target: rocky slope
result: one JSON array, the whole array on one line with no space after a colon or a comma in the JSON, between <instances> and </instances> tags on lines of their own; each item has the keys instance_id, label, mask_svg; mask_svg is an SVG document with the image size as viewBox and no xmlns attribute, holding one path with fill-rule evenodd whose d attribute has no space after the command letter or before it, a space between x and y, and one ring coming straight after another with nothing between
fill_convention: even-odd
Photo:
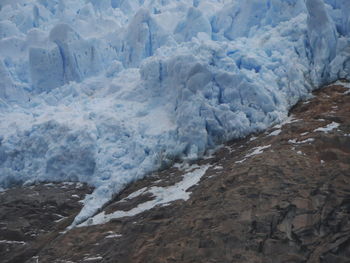
<instances>
[{"instance_id":1,"label":"rocky slope","mask_svg":"<svg viewBox=\"0 0 350 263\"><path fill-rule=\"evenodd\" d=\"M65 231L81 207L79 201L93 189L81 184L45 184L8 190L0 194L0 262L200 262L310 262L350 262L350 91L339 82L315 92L312 99L298 104L291 112L290 118L284 125L276 126L267 132L229 143L218 150L214 155L199 161L193 166L187 167L187 171L179 166L158 173L132 184L103 209L106 215L119 211L128 211L154 199L150 189L169 189L180 182L185 173L196 169L196 165L209 167L199 183L186 190L191 195L188 201L177 200L167 204L159 205L134 215L112 219L107 223L87 226Z\"/></svg>"}]
</instances>

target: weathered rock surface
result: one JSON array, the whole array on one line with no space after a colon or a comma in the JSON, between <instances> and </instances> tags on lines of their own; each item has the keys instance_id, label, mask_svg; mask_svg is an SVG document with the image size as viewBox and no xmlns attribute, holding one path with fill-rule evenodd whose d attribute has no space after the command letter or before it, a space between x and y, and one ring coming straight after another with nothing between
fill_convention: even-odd
<instances>
[{"instance_id":1,"label":"weathered rock surface","mask_svg":"<svg viewBox=\"0 0 350 263\"><path fill-rule=\"evenodd\" d=\"M313 262L341 263L350 262L350 92L340 85L333 85L315 92L313 99L298 104L291 112L291 120L280 127L275 127L264 133L227 144L210 157L199 161L198 165L211 164L199 184L189 189L192 193L188 201L179 200L164 206L158 206L134 216L115 219L106 224L81 227L63 233L81 207L78 201L91 190L85 186L67 185L66 189L60 184L35 186L9 190L0 194L0 262L212 262L267 262ZM132 184L103 209L106 214L119 210L129 210L141 203L153 199L152 195L148 194L125 200L132 193L143 188L152 186L167 187L180 181L184 172L177 168L171 168Z\"/></svg>"},{"instance_id":2,"label":"weathered rock surface","mask_svg":"<svg viewBox=\"0 0 350 263\"><path fill-rule=\"evenodd\" d=\"M44 247L58 236L72 221L83 206L79 201L88 193L93 190L89 187L80 183L48 183L27 187L10 189L4 192L0 192L0 262L24 262L30 258L35 257L40 251Z\"/></svg>"}]
</instances>

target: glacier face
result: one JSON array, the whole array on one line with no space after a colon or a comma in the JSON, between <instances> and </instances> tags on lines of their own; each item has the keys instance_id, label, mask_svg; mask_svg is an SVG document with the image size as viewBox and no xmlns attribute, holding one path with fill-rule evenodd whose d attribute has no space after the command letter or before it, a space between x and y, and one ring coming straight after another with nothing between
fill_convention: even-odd
<instances>
[{"instance_id":1,"label":"glacier face","mask_svg":"<svg viewBox=\"0 0 350 263\"><path fill-rule=\"evenodd\" d=\"M286 117L289 109L299 100L307 96L314 88L340 78L350 79L350 9L349 0L190 0L137 0L133 1L113 0L18 0L14 1L0 1L0 186L4 188L41 181L83 181L95 186L96 190L86 198L84 207L74 223L81 222L94 213L115 194L131 182L178 159L193 159L204 155L207 150L223 142L262 130Z\"/></svg>"}]
</instances>

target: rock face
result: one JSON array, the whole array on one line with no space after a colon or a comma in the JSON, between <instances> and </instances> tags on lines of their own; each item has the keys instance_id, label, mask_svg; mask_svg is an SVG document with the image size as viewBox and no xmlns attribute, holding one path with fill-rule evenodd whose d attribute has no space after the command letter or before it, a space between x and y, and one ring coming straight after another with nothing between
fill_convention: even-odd
<instances>
[{"instance_id":1,"label":"rock face","mask_svg":"<svg viewBox=\"0 0 350 263\"><path fill-rule=\"evenodd\" d=\"M325 262L350 263L350 92L339 83L317 91L311 100L299 103L291 112L289 121L266 132L227 144L210 157L198 161L197 165L211 165L200 182L188 190L192 192L188 201L175 201L165 206L157 206L133 216L114 219L105 224L77 228L63 232L80 209L78 200L91 191L87 186L76 188L74 184L62 189L62 184L42 185L9 190L0 194L0 257L3 262L199 262L267 262ZM180 182L185 171L174 167L132 184L103 209L106 215L119 210L126 211L154 198L150 193L129 196L141 189L148 189L155 186L165 188Z\"/></svg>"},{"instance_id":2,"label":"rock face","mask_svg":"<svg viewBox=\"0 0 350 263\"><path fill-rule=\"evenodd\" d=\"M30 258L35 257L40 250L55 238L70 224L74 217L81 209L82 205L79 201L84 198L85 194L89 193L93 190L84 184L78 183L48 183L39 185L8 190L0 193L0 254L1 262L24 262Z\"/></svg>"}]
</instances>

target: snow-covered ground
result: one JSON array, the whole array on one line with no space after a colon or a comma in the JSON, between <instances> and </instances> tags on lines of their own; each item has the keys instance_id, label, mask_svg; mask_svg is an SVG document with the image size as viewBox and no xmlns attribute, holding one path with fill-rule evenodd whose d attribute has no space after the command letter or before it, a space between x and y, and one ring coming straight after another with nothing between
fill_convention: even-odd
<instances>
[{"instance_id":1,"label":"snow-covered ground","mask_svg":"<svg viewBox=\"0 0 350 263\"><path fill-rule=\"evenodd\" d=\"M85 206L73 224L81 222L92 215L115 194L131 182L178 159L194 159L204 155L207 150L223 142L265 129L284 120L290 108L299 100L307 97L314 88L341 78L350 78L350 0L134 0L0 0L0 187L5 188L18 184L27 184L37 181L80 181L95 186L96 190L84 200Z\"/></svg>"},{"instance_id":2,"label":"snow-covered ground","mask_svg":"<svg viewBox=\"0 0 350 263\"><path fill-rule=\"evenodd\" d=\"M334 130L335 129L337 129L340 125L339 123L333 122L329 124L325 127L318 128L313 131L316 132L323 132L328 133Z\"/></svg>"},{"instance_id":3,"label":"snow-covered ground","mask_svg":"<svg viewBox=\"0 0 350 263\"><path fill-rule=\"evenodd\" d=\"M150 188L143 188L131 194L124 199L129 200L139 196L147 194L151 194L153 199L140 204L136 207L128 211L116 211L110 214L105 214L104 211L96 215L79 225L77 226L87 226L92 225L103 224L107 223L113 219L125 217L131 217L153 208L156 206L165 206L176 200L188 200L190 196L190 192L187 192L190 188L198 183L209 167L209 165L205 165L199 168L195 167L193 171L184 174L182 181L179 182L174 185L167 187L162 187L154 186Z\"/></svg>"}]
</instances>

